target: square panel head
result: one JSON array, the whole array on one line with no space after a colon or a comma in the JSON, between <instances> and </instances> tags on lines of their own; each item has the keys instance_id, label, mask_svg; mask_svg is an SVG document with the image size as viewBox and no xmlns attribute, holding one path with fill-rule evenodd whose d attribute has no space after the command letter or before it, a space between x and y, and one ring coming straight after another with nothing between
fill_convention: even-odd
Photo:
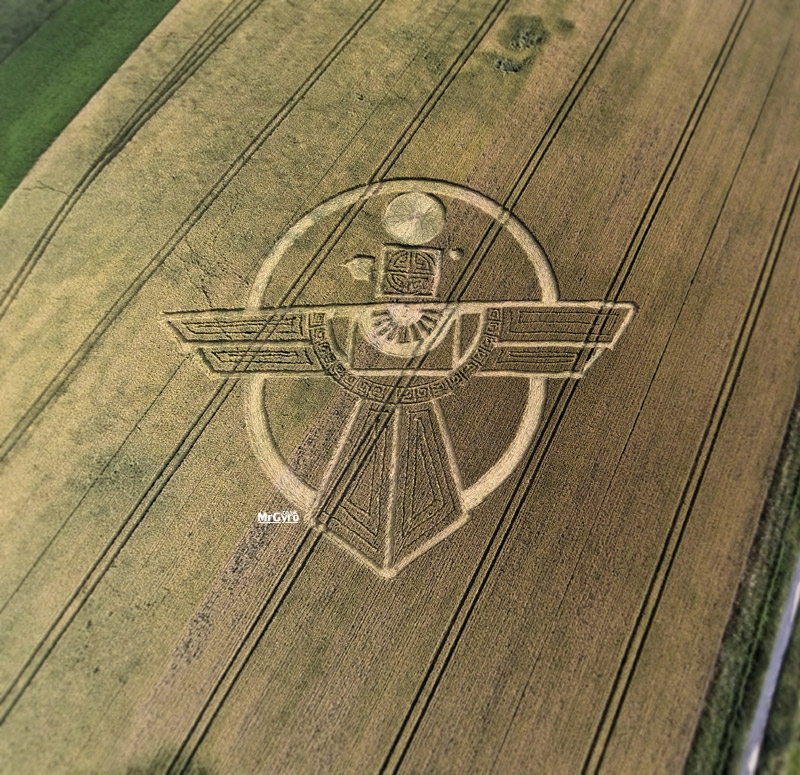
<instances>
[{"instance_id":1,"label":"square panel head","mask_svg":"<svg viewBox=\"0 0 800 775\"><path fill-rule=\"evenodd\" d=\"M399 245L385 245L380 258L377 281L377 296L384 298L411 300L436 299L440 279L443 250L437 248Z\"/></svg>"}]
</instances>

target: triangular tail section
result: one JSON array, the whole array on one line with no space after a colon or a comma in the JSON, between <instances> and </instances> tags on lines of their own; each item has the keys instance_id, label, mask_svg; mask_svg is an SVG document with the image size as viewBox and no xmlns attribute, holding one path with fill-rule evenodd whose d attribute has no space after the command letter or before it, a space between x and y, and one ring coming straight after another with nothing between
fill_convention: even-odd
<instances>
[{"instance_id":1,"label":"triangular tail section","mask_svg":"<svg viewBox=\"0 0 800 775\"><path fill-rule=\"evenodd\" d=\"M383 576L393 576L407 563L458 528L468 518L461 502L460 486L448 439L439 414L431 403L392 407L362 400L347 433L340 444L331 469L320 491L313 515L314 522L339 543L345 546Z\"/></svg>"}]
</instances>

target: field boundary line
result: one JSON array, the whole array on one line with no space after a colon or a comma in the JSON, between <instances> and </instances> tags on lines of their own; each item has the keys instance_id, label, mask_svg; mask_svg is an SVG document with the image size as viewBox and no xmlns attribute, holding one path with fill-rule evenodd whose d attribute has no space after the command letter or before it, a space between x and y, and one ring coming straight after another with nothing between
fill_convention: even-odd
<instances>
[{"instance_id":1,"label":"field boundary line","mask_svg":"<svg viewBox=\"0 0 800 775\"><path fill-rule=\"evenodd\" d=\"M0 295L0 320L5 315L26 280L79 200L92 183L149 120L169 99L211 56L217 49L265 0L232 0L212 21L179 58L106 144L71 190L37 240L9 284ZM235 15L237 6L247 5L246 9L225 26L228 18Z\"/></svg>"},{"instance_id":2,"label":"field boundary line","mask_svg":"<svg viewBox=\"0 0 800 775\"><path fill-rule=\"evenodd\" d=\"M734 749L744 742L741 714L750 705L755 706L760 669L756 662L756 654L767 642L769 626L777 614L775 609L782 600L774 596L779 587L783 586L800 552L800 534L793 528L792 518L800 501L800 457L798 453L798 420L800 416L800 385L788 418L778 461L757 526L727 625L719 640L719 654L709 670L704 706L698 708L693 737L688 746L686 773L716 772L740 758ZM710 771L703 759L704 751L714 751L713 762ZM733 670L737 677L727 686L722 679L722 674ZM717 735L713 724L713 718L722 719ZM742 643L741 649L736 651L734 643ZM764 582L759 585L756 576Z\"/></svg>"}]
</instances>

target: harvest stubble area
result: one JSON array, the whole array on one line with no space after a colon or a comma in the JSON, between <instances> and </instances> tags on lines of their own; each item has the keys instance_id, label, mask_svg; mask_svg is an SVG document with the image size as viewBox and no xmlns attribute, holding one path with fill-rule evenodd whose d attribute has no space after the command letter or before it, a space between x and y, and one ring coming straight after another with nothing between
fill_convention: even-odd
<instances>
[{"instance_id":1,"label":"harvest stubble area","mask_svg":"<svg viewBox=\"0 0 800 775\"><path fill-rule=\"evenodd\" d=\"M2 378L0 573L0 764L9 772L414 772L675 773L686 757L800 379L800 274L796 205L800 183L797 6L781 1L694 2L510 0L431 3L391 0L306 4L205 0L179 4L57 140L0 212ZM164 311L241 308L267 251L296 219L341 190L396 177L456 182L500 202L531 229L549 257L564 300L634 301L639 311L620 342L580 380L549 380L541 425L522 462L457 531L386 581L307 525L257 525L256 514L296 508L268 479L247 437L244 380L216 380L163 326ZM501 454L519 418L525 391L514 377L477 380L441 402L465 481L472 481ZM273 392L275 433L284 454L313 479L326 463L346 411L335 383L284 381ZM459 228L466 274L452 287L467 300L528 299L538 290L501 236L483 251L485 222L463 213ZM325 304L341 287L340 262L358 250L344 223L332 259L307 268L299 257L278 266L270 303Z\"/></svg>"}]
</instances>

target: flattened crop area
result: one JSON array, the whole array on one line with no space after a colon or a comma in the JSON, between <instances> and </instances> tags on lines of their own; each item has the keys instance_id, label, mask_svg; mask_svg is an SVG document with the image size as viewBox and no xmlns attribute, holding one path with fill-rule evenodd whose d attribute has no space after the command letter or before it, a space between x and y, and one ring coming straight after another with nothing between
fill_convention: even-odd
<instances>
[{"instance_id":1,"label":"flattened crop area","mask_svg":"<svg viewBox=\"0 0 800 775\"><path fill-rule=\"evenodd\" d=\"M783 0L558 0L352 0L306 3L205 0L179 4L62 134L0 211L0 492L0 772L334 773L676 773L685 762L800 379L800 132L800 6Z\"/></svg>"}]
</instances>

